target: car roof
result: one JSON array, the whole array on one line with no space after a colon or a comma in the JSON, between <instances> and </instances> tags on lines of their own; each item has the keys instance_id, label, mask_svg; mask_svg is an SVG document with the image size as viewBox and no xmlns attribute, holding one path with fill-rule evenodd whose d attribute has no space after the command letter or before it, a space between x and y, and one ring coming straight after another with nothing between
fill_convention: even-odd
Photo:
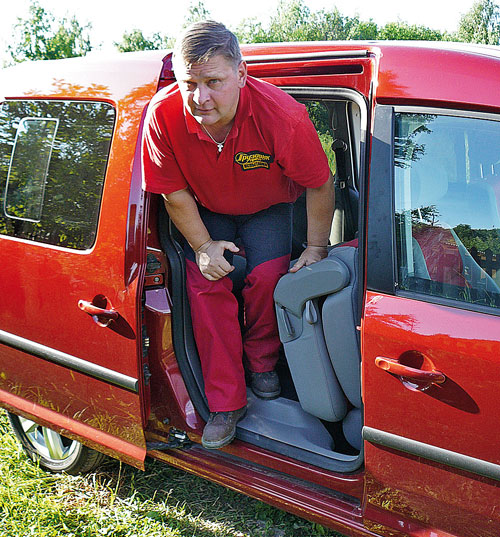
<instances>
[{"instance_id":1,"label":"car roof","mask_svg":"<svg viewBox=\"0 0 500 537\"><path fill-rule=\"evenodd\" d=\"M273 43L242 45L243 56L253 64L260 63L276 64L276 70L287 61L304 62L313 66L315 56L324 60L330 55L337 63L345 55L347 61L355 61L356 57L373 59L377 76L373 86L375 101L382 104L423 105L438 107L496 109L500 108L499 86L500 82L500 47L452 42L392 41L346 41L342 42L315 42ZM166 57L170 57L171 50L125 53L90 53L86 57L42 62L26 62L0 72L0 93L9 98L20 97L102 98L117 102L134 89L143 86L156 88ZM309 86L326 85L324 77L301 77L301 84ZM335 85L335 76L328 79L328 85Z\"/></svg>"}]
</instances>

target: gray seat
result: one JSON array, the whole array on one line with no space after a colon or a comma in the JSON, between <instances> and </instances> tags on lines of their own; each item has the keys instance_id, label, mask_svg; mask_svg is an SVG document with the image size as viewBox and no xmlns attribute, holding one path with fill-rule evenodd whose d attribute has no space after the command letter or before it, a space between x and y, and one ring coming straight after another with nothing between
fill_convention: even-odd
<instances>
[{"instance_id":1,"label":"gray seat","mask_svg":"<svg viewBox=\"0 0 500 537\"><path fill-rule=\"evenodd\" d=\"M346 416L348 409L347 399L356 407L361 407L359 365L359 348L356 331L352 297L355 281L356 247L339 247L331 250L328 258L292 274L287 274L279 281L274 294L280 336L300 404L305 411L327 421L340 421Z\"/></svg>"},{"instance_id":2,"label":"gray seat","mask_svg":"<svg viewBox=\"0 0 500 537\"><path fill-rule=\"evenodd\" d=\"M327 421L339 421L347 414L347 402L336 377L329 357L324 337L321 315L318 297L337 292L349 283L349 272L344 263L328 258L309 267L305 267L297 272L284 275L277 284L274 295L280 337L300 404L305 411Z\"/></svg>"},{"instance_id":3,"label":"gray seat","mask_svg":"<svg viewBox=\"0 0 500 537\"><path fill-rule=\"evenodd\" d=\"M360 386L360 357L358 333L356 327L358 317L356 296L357 284L357 248L352 246L340 246L331 250L327 258L295 273L283 276L278 283L274 295L280 336L301 407L307 412L321 419L333 422L342 421L344 434L349 443L357 449L361 449L362 406Z\"/></svg>"},{"instance_id":4,"label":"gray seat","mask_svg":"<svg viewBox=\"0 0 500 537\"><path fill-rule=\"evenodd\" d=\"M331 294L325 299L322 310L323 330L329 357L339 382L347 398L354 407L361 408L360 367L359 335L356 327L359 316L357 310L357 298L356 294L357 284L357 248L349 246L345 248L341 246L332 250L329 255L343 262L349 271L349 282L337 292Z\"/></svg>"},{"instance_id":5,"label":"gray seat","mask_svg":"<svg viewBox=\"0 0 500 537\"><path fill-rule=\"evenodd\" d=\"M350 246L342 246L332 250L329 254L344 262L350 273L349 283L339 291L330 295L325 299L322 310L323 327L324 335L329 356L336 375L344 393L352 406L342 421L342 426L345 438L354 447L360 451L362 444L362 423L363 419L361 389L361 359L357 324L360 317L357 292L358 286L358 248Z\"/></svg>"}]
</instances>

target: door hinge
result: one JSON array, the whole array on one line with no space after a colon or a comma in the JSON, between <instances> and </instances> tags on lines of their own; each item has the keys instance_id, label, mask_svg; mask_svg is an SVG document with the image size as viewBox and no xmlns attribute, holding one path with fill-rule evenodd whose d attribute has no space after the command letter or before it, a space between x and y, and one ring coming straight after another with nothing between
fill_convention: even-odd
<instances>
[{"instance_id":1,"label":"door hinge","mask_svg":"<svg viewBox=\"0 0 500 537\"><path fill-rule=\"evenodd\" d=\"M150 340L147 332L147 328L144 324L142 327L142 356L144 357L148 356L150 344Z\"/></svg>"},{"instance_id":2,"label":"door hinge","mask_svg":"<svg viewBox=\"0 0 500 537\"><path fill-rule=\"evenodd\" d=\"M163 442L157 441L147 442L147 451L159 450L160 451L171 449L183 449L191 447L192 443L188 436L186 432L172 427L169 431L168 442Z\"/></svg>"}]
</instances>

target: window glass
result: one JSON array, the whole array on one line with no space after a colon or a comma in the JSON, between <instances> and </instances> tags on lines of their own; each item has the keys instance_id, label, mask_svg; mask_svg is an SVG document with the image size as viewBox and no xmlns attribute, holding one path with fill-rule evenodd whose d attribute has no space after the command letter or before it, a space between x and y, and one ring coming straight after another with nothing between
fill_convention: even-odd
<instances>
[{"instance_id":1,"label":"window glass","mask_svg":"<svg viewBox=\"0 0 500 537\"><path fill-rule=\"evenodd\" d=\"M77 249L86 249L92 247L96 236L101 197L116 112L109 103L25 100L21 101L5 101L0 108L0 198L1 202L0 233L26 239Z\"/></svg>"},{"instance_id":2,"label":"window glass","mask_svg":"<svg viewBox=\"0 0 500 537\"><path fill-rule=\"evenodd\" d=\"M483 306L500 308L500 122L487 119L468 118L443 115L397 113L395 125L395 190L396 232L399 278L399 288Z\"/></svg>"},{"instance_id":3,"label":"window glass","mask_svg":"<svg viewBox=\"0 0 500 537\"><path fill-rule=\"evenodd\" d=\"M333 139L332 132L332 113L326 102L322 101L308 100L300 100L305 105L311 120L317 132L324 151L328 159L329 165L334 175L336 171L336 165L335 154L332 148Z\"/></svg>"},{"instance_id":4,"label":"window glass","mask_svg":"<svg viewBox=\"0 0 500 537\"><path fill-rule=\"evenodd\" d=\"M35 222L40 220L47 173L56 129L58 121L54 119L23 118L18 127L7 178L7 187L4 206L5 215L15 218L30 220Z\"/></svg>"}]
</instances>

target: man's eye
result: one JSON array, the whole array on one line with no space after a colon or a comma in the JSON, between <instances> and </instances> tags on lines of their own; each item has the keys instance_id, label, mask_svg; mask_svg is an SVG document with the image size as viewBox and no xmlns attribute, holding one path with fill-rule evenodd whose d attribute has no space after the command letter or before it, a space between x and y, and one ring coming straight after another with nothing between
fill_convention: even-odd
<instances>
[{"instance_id":1,"label":"man's eye","mask_svg":"<svg viewBox=\"0 0 500 537\"><path fill-rule=\"evenodd\" d=\"M219 79L211 79L210 81L209 79L208 85L212 87L215 86L217 86L220 81Z\"/></svg>"},{"instance_id":2,"label":"man's eye","mask_svg":"<svg viewBox=\"0 0 500 537\"><path fill-rule=\"evenodd\" d=\"M185 81L184 84L185 88L189 91L194 91L196 88L196 84L193 82Z\"/></svg>"}]
</instances>

